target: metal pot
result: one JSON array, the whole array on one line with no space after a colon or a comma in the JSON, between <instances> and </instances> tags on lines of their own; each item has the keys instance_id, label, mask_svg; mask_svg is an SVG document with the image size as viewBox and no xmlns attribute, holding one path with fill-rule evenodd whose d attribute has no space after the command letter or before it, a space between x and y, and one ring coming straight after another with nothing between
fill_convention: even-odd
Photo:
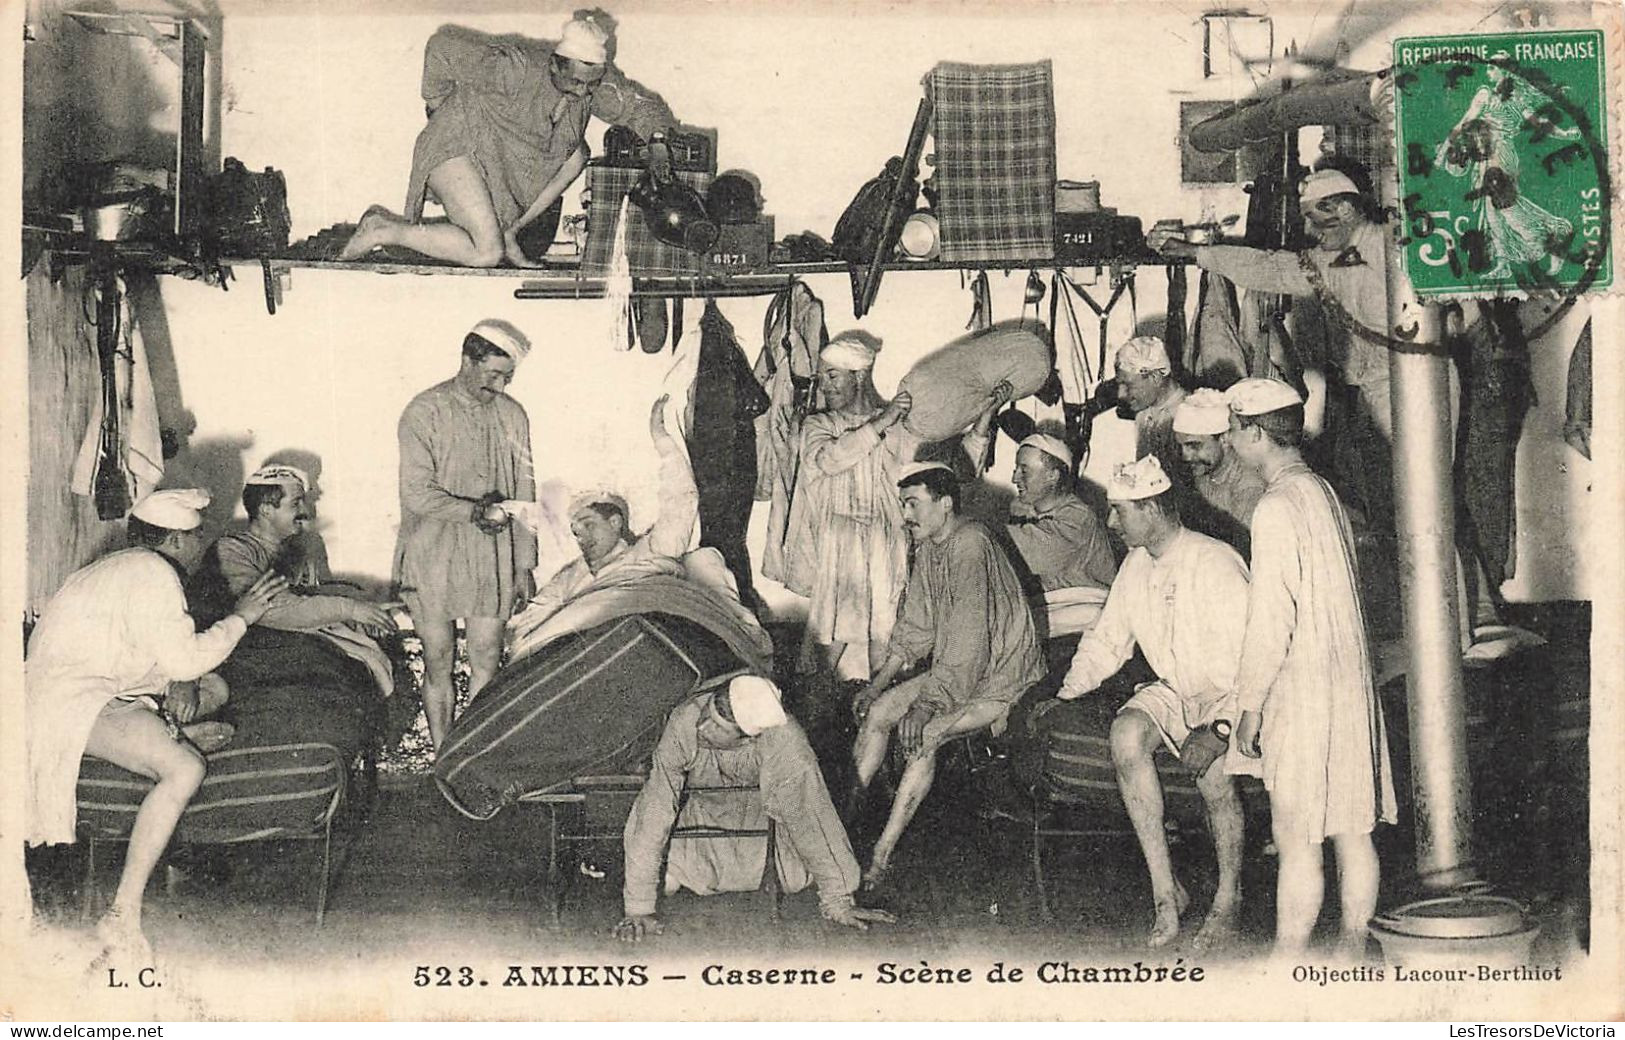
<instances>
[{"instance_id":1,"label":"metal pot","mask_svg":"<svg viewBox=\"0 0 1625 1040\"><path fill-rule=\"evenodd\" d=\"M87 206L80 211L85 233L94 240L108 242L123 240L133 237L137 222L146 212L146 206L140 195L132 198L106 202L97 206Z\"/></svg>"},{"instance_id":2,"label":"metal pot","mask_svg":"<svg viewBox=\"0 0 1625 1040\"><path fill-rule=\"evenodd\" d=\"M709 216L697 191L675 179L659 184L646 173L628 194L629 199L642 210L650 233L657 239L669 245L695 252L704 252L715 243L719 235L719 227Z\"/></svg>"},{"instance_id":3,"label":"metal pot","mask_svg":"<svg viewBox=\"0 0 1625 1040\"><path fill-rule=\"evenodd\" d=\"M1483 894L1442 896L1412 903L1390 913L1376 916L1372 921L1391 931L1410 936L1452 939L1488 938L1518 932L1525 927L1526 909L1522 904L1510 898Z\"/></svg>"},{"instance_id":4,"label":"metal pot","mask_svg":"<svg viewBox=\"0 0 1625 1040\"><path fill-rule=\"evenodd\" d=\"M899 240L899 249L906 258L914 260L935 260L940 254L940 231L938 218L928 210L920 210L910 215L904 223Z\"/></svg>"},{"instance_id":5,"label":"metal pot","mask_svg":"<svg viewBox=\"0 0 1625 1040\"><path fill-rule=\"evenodd\" d=\"M1513 899L1483 894L1460 894L1415 902L1373 919L1371 930L1391 964L1431 962L1465 965L1515 966L1526 963L1541 926L1528 920L1525 907Z\"/></svg>"}]
</instances>

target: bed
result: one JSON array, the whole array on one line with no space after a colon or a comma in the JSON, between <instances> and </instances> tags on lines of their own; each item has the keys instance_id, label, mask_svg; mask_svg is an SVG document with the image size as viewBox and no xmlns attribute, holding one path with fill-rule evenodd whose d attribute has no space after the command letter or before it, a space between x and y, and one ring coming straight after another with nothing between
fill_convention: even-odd
<instances>
[{"instance_id":1,"label":"bed","mask_svg":"<svg viewBox=\"0 0 1625 1040\"><path fill-rule=\"evenodd\" d=\"M434 775L443 794L458 811L474 819L489 819L526 796L563 789L578 775L643 774L668 712L703 680L742 669L771 675L772 645L765 632L738 609L690 580L677 576L644 574L635 581L591 589L526 634L514 656L454 724L437 758Z\"/></svg>"},{"instance_id":2,"label":"bed","mask_svg":"<svg viewBox=\"0 0 1625 1040\"><path fill-rule=\"evenodd\" d=\"M308 841L321 845L316 902L316 923L324 920L335 871L335 831L349 807L364 812L376 794L376 746L384 702L367 670L320 637L254 627L217 671L231 689L230 700L218 716L236 727L228 746L208 756L204 782L177 824L172 845L231 845L270 840ZM97 883L102 847L127 841L139 806L154 784L152 780L88 755L82 761L76 794L78 835L88 843L86 906L88 911L99 898Z\"/></svg>"}]
</instances>

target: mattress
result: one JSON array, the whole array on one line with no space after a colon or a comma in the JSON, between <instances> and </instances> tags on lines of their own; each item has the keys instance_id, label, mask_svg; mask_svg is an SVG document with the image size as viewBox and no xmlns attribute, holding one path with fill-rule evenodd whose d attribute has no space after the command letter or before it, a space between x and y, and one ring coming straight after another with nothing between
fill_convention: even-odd
<instances>
[{"instance_id":1,"label":"mattress","mask_svg":"<svg viewBox=\"0 0 1625 1040\"><path fill-rule=\"evenodd\" d=\"M179 821L174 840L179 843L228 843L280 837L308 836L322 831L342 802L347 784L346 761L339 750L327 744L304 742L245 748L228 747L207 757L208 769L203 783ZM95 838L127 839L138 808L155 782L102 760L87 756L83 759L77 787L78 831Z\"/></svg>"},{"instance_id":2,"label":"mattress","mask_svg":"<svg viewBox=\"0 0 1625 1040\"><path fill-rule=\"evenodd\" d=\"M560 637L503 669L457 719L438 754L435 777L449 803L473 819L488 819L523 795L560 788L579 775L644 773L669 711L703 679L744 667L742 661L719 637L700 624L664 615L634 614Z\"/></svg>"},{"instance_id":3,"label":"mattress","mask_svg":"<svg viewBox=\"0 0 1625 1040\"><path fill-rule=\"evenodd\" d=\"M1066 706L1074 710L1058 711L1043 720L1047 740L1042 764L1041 789L1051 800L1087 809L1100 824L1128 821L1110 750L1109 730L1116 711L1106 703L1081 701ZM1192 826L1206 824L1206 807L1193 775L1166 747L1159 747L1153 758L1163 790L1165 813L1168 818ZM1267 815L1267 794L1259 781L1250 777L1237 778L1246 814L1256 818Z\"/></svg>"}]
</instances>

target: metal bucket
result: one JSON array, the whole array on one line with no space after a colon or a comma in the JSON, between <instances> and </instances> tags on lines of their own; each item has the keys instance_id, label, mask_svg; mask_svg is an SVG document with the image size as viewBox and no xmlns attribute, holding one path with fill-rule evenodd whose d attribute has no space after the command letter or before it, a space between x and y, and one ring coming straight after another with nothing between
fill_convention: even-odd
<instances>
[{"instance_id":1,"label":"metal bucket","mask_svg":"<svg viewBox=\"0 0 1625 1040\"><path fill-rule=\"evenodd\" d=\"M1472 966L1514 967L1528 963L1532 946L1540 931L1540 924L1530 921L1525 907L1513 899L1483 894L1463 894L1419 901L1373 919L1371 929L1390 964L1444 964Z\"/></svg>"}]
</instances>

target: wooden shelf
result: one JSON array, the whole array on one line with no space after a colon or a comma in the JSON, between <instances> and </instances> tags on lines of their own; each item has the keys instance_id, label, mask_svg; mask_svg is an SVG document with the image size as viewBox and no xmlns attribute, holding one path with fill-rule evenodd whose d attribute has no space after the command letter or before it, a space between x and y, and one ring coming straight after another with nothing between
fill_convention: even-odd
<instances>
[{"instance_id":1,"label":"wooden shelf","mask_svg":"<svg viewBox=\"0 0 1625 1040\"><path fill-rule=\"evenodd\" d=\"M514 292L515 299L602 299L607 281L601 276L585 274L576 260L551 262L540 268L472 268L446 264L377 261L373 260L349 261L273 257L268 259L273 272L295 269L361 271L385 275L445 276L520 279L522 283ZM781 291L792 278L823 274L844 274L850 268L842 261L779 264L757 269L720 269L694 274L633 276L633 293L638 296L737 296L770 295ZM980 262L898 261L885 265L886 273L919 271L1046 270L1058 267L1102 267L1179 266L1186 261L1145 256L1069 265L1052 260ZM258 259L231 258L220 261L225 266L261 266Z\"/></svg>"},{"instance_id":2,"label":"wooden shelf","mask_svg":"<svg viewBox=\"0 0 1625 1040\"><path fill-rule=\"evenodd\" d=\"M209 264L178 256L150 243L115 242L112 259L120 266L183 277L207 276L214 267L230 269L238 281L270 267L268 307L273 308L284 292L279 275L297 269L361 272L377 275L446 276L519 280L513 297L523 300L599 299L606 295L605 277L583 273L578 259L556 260L539 268L475 268L429 262L349 261L287 257L228 257ZM779 264L757 269L728 268L687 275L646 275L633 277L633 295L645 297L730 297L771 295L783 290L794 277L847 273L850 267L842 261ZM895 261L884 266L885 273L961 271L1013 271L1094 268L1178 267L1189 262L1177 259L1142 256L1114 258L1094 263L1067 263L1050 260L979 262ZM47 237L56 264L82 264L90 261L92 252L83 236L37 231ZM235 268L247 268L239 275Z\"/></svg>"}]
</instances>

